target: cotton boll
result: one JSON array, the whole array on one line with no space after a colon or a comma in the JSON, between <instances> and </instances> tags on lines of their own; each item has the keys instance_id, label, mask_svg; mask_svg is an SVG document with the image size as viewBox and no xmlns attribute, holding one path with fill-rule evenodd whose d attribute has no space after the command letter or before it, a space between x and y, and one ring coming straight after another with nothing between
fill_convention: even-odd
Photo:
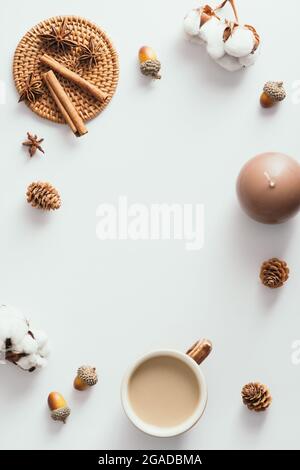
<instances>
[{"instance_id":1,"label":"cotton boll","mask_svg":"<svg viewBox=\"0 0 300 470\"><path fill-rule=\"evenodd\" d=\"M206 49L207 51L207 52L212 59L217 60L224 56L225 52L224 47L222 43L218 44L208 44Z\"/></svg>"},{"instance_id":2,"label":"cotton boll","mask_svg":"<svg viewBox=\"0 0 300 470\"><path fill-rule=\"evenodd\" d=\"M207 33L207 51L211 58L215 60L219 59L224 56L225 52L223 36L225 27L226 27L224 22L220 21L218 21L218 22L210 31L208 35Z\"/></svg>"},{"instance_id":3,"label":"cotton boll","mask_svg":"<svg viewBox=\"0 0 300 470\"><path fill-rule=\"evenodd\" d=\"M38 354L43 357L47 357L49 355L50 351L48 343L48 339L46 334L43 332L44 331L31 329L32 332L36 342L38 346L37 353Z\"/></svg>"},{"instance_id":4,"label":"cotton boll","mask_svg":"<svg viewBox=\"0 0 300 470\"><path fill-rule=\"evenodd\" d=\"M13 345L17 344L22 341L22 340L27 333L28 329L28 325L25 319L21 321L20 320L15 322L14 322L11 329L11 334L10 338L12 342Z\"/></svg>"},{"instance_id":5,"label":"cotton boll","mask_svg":"<svg viewBox=\"0 0 300 470\"><path fill-rule=\"evenodd\" d=\"M16 364L21 368L24 370L28 370L35 366L35 362L33 362L32 356L29 355L29 356L22 357Z\"/></svg>"},{"instance_id":6,"label":"cotton boll","mask_svg":"<svg viewBox=\"0 0 300 470\"><path fill-rule=\"evenodd\" d=\"M232 35L226 40L225 45L225 52L229 55L239 58L248 55L252 52L254 45L254 37L253 32L246 28L239 26L234 29Z\"/></svg>"},{"instance_id":7,"label":"cotton boll","mask_svg":"<svg viewBox=\"0 0 300 470\"><path fill-rule=\"evenodd\" d=\"M46 366L47 364L47 360L43 358L36 354L30 354L30 355L23 357L18 361L17 360L17 365L21 368L25 370L29 370L33 368L37 368Z\"/></svg>"},{"instance_id":8,"label":"cotton boll","mask_svg":"<svg viewBox=\"0 0 300 470\"><path fill-rule=\"evenodd\" d=\"M28 357L28 363L29 363L31 367L37 367L40 359L40 356L36 354L30 354Z\"/></svg>"},{"instance_id":9,"label":"cotton boll","mask_svg":"<svg viewBox=\"0 0 300 470\"><path fill-rule=\"evenodd\" d=\"M237 71L254 64L258 56L257 51L254 55L252 52L260 43L260 38L255 28L249 25L237 25L238 22L234 4L231 2L236 18L236 22L225 19L215 14L216 10L221 10L227 2L225 1L216 9L214 9L208 5L193 10L187 14L184 20L184 31L186 36L191 42L206 43L206 50L209 56L225 69L232 72Z\"/></svg>"},{"instance_id":10,"label":"cotton boll","mask_svg":"<svg viewBox=\"0 0 300 470\"><path fill-rule=\"evenodd\" d=\"M193 10L188 13L184 19L183 28L184 26L184 32L189 36L195 36L199 34L200 28L200 16L199 11L195 10Z\"/></svg>"},{"instance_id":11,"label":"cotton boll","mask_svg":"<svg viewBox=\"0 0 300 470\"><path fill-rule=\"evenodd\" d=\"M36 356L36 362L35 362L37 367L41 367L42 368L46 366L47 364L47 360L45 358L38 356Z\"/></svg>"},{"instance_id":12,"label":"cotton boll","mask_svg":"<svg viewBox=\"0 0 300 470\"><path fill-rule=\"evenodd\" d=\"M41 348L37 350L38 354L44 358L49 356L50 352L50 348L49 348L48 344L46 344Z\"/></svg>"},{"instance_id":13,"label":"cotton boll","mask_svg":"<svg viewBox=\"0 0 300 470\"><path fill-rule=\"evenodd\" d=\"M37 368L44 367L47 365L47 359L43 357L42 357L38 354L30 354L26 356L21 358L17 361L17 365L24 370L29 370L33 368Z\"/></svg>"},{"instance_id":14,"label":"cotton boll","mask_svg":"<svg viewBox=\"0 0 300 470\"><path fill-rule=\"evenodd\" d=\"M28 354L32 354L36 352L38 348L38 343L34 340L30 334L27 334L20 343L15 346L16 351L24 352L24 353Z\"/></svg>"},{"instance_id":15,"label":"cotton boll","mask_svg":"<svg viewBox=\"0 0 300 470\"><path fill-rule=\"evenodd\" d=\"M200 31L200 38L204 41L208 43L210 39L210 37L213 37L219 28L220 20L215 17L213 17L210 19L201 26Z\"/></svg>"},{"instance_id":16,"label":"cotton boll","mask_svg":"<svg viewBox=\"0 0 300 470\"><path fill-rule=\"evenodd\" d=\"M31 363L34 364L35 367L44 367L46 366L48 362L46 358L42 357L38 354L34 354L32 355L31 356Z\"/></svg>"},{"instance_id":17,"label":"cotton boll","mask_svg":"<svg viewBox=\"0 0 300 470\"><path fill-rule=\"evenodd\" d=\"M7 340L10 340L11 344L10 349L13 354L11 358L7 357L7 360L15 363L21 368L25 370L33 370L38 367L42 367L47 364L44 356L48 355L49 351L47 344L47 336L42 331L38 330L35 331L37 341L34 336L28 321L23 313L12 307L5 305L0 305L0 351L5 352L7 345ZM19 360L15 360L19 357Z\"/></svg>"},{"instance_id":18,"label":"cotton boll","mask_svg":"<svg viewBox=\"0 0 300 470\"><path fill-rule=\"evenodd\" d=\"M255 52L243 57L239 58L239 60L240 64L244 67L247 67L253 65L257 60L260 54L260 45Z\"/></svg>"},{"instance_id":19,"label":"cotton boll","mask_svg":"<svg viewBox=\"0 0 300 470\"><path fill-rule=\"evenodd\" d=\"M39 347L42 347L46 344L48 339L46 333L41 330L39 330L31 329L33 335L35 339L38 344Z\"/></svg>"},{"instance_id":20,"label":"cotton boll","mask_svg":"<svg viewBox=\"0 0 300 470\"><path fill-rule=\"evenodd\" d=\"M216 62L221 66L228 71L232 72L237 71L243 68L238 59L227 54L225 54L222 58L217 60Z\"/></svg>"}]
</instances>

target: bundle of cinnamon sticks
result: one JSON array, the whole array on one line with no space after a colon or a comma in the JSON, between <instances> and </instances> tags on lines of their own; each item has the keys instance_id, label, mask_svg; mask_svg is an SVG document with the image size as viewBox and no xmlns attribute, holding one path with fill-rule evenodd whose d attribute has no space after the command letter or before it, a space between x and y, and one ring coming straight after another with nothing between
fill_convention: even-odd
<instances>
[{"instance_id":1,"label":"bundle of cinnamon sticks","mask_svg":"<svg viewBox=\"0 0 300 470\"><path fill-rule=\"evenodd\" d=\"M45 83L58 108L66 122L70 127L76 136L81 136L87 133L88 131L83 121L69 97L64 90L53 71L56 72L65 78L73 82L78 86L86 91L100 101L104 101L107 97L107 94L103 92L93 84L86 80L78 74L72 71L51 57L46 54L39 59L42 63L49 66L50 70L43 75Z\"/></svg>"}]
</instances>

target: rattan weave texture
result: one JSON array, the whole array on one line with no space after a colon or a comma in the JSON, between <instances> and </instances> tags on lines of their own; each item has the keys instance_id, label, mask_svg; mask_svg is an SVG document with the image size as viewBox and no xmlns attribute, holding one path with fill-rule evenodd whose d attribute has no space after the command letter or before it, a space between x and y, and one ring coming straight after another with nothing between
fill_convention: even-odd
<instances>
[{"instance_id":1,"label":"rattan weave texture","mask_svg":"<svg viewBox=\"0 0 300 470\"><path fill-rule=\"evenodd\" d=\"M98 115L107 105L115 92L119 76L119 68L117 52L105 32L95 24L83 18L74 16L67 16L67 25L71 32L68 38L78 43L78 47L72 48L65 53L57 52L52 48L48 48L40 38L40 34L48 33L52 26L59 28L65 16L57 16L41 22L26 33L19 43L15 52L13 66L13 75L17 90L21 94L27 79L31 72L38 77L48 70L48 67L40 63L39 59L45 52L108 94L107 100L101 102L96 99L73 83L58 75L56 75L83 120L87 121ZM33 103L27 103L30 109L42 117L58 123L65 123L45 85L44 94ZM86 65L80 64L78 60L81 52L81 45L88 45L90 37L94 37L95 44L100 45L100 55L97 64L90 68Z\"/></svg>"}]
</instances>

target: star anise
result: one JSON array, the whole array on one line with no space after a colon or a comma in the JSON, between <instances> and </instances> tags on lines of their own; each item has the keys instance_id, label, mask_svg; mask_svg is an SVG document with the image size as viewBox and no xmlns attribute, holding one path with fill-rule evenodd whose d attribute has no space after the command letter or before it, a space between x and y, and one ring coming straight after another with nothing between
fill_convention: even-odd
<instances>
[{"instance_id":1,"label":"star anise","mask_svg":"<svg viewBox=\"0 0 300 470\"><path fill-rule=\"evenodd\" d=\"M68 37L71 33L71 30L67 26L67 18L64 18L59 28L57 28L51 25L51 30L49 33L41 34L39 35L41 39L45 42L45 44L52 48L56 49L57 52L61 52L65 53L69 49L78 46L76 42L69 39Z\"/></svg>"},{"instance_id":2,"label":"star anise","mask_svg":"<svg viewBox=\"0 0 300 470\"><path fill-rule=\"evenodd\" d=\"M82 52L80 56L79 57L79 62L85 64L87 64L90 68L95 65L97 64L100 54L100 44L97 45L92 37L90 37L88 46L84 45L82 47Z\"/></svg>"},{"instance_id":3,"label":"star anise","mask_svg":"<svg viewBox=\"0 0 300 470\"><path fill-rule=\"evenodd\" d=\"M43 90L42 87L43 85L41 80L37 77L36 78L32 72L28 77L26 81L23 89L20 96L19 101L20 102L26 100L30 102L31 103L35 103L36 99L37 98L43 94Z\"/></svg>"},{"instance_id":4,"label":"star anise","mask_svg":"<svg viewBox=\"0 0 300 470\"><path fill-rule=\"evenodd\" d=\"M42 147L41 148L41 144L44 140L43 138L41 139L38 138L37 135L33 135L28 132L27 131L27 136L28 140L24 141L23 144L24 146L28 147L28 151L31 158L36 152L38 150L44 154L45 153Z\"/></svg>"}]
</instances>

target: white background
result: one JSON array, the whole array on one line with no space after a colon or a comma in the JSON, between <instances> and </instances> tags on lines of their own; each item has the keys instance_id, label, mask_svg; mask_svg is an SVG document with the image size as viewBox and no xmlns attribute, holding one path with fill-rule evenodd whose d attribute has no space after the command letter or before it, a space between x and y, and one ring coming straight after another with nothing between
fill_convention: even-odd
<instances>
[{"instance_id":1,"label":"white background","mask_svg":"<svg viewBox=\"0 0 300 470\"><path fill-rule=\"evenodd\" d=\"M182 36L182 18L197 2L175 0L83 0L41 2L37 0L9 0L2 6L0 22L0 78L6 89L6 101L1 105L0 214L0 282L1 302L13 304L28 313L36 325L46 330L53 346L48 368L34 374L27 374L10 365L0 367L0 446L4 449L24 448L29 449L194 449L299 448L300 368L291 363L292 343L300 337L299 285L300 281L299 244L300 219L278 226L264 226L251 221L240 211L235 194L235 180L242 164L257 153L275 150L289 154L299 159L300 105L293 104L293 82L299 78L298 54L300 5L298 0L288 0L283 7L271 0L238 1L241 20L254 25L262 36L262 55L254 67L234 74L224 71L212 62L201 47L186 42ZM45 18L61 14L75 14L87 17L104 28L113 40L120 57L120 80L116 95L104 113L89 124L89 135L75 139L68 128L43 121L19 103L12 78L13 53L18 42L28 29ZM185 350L195 339L205 336L213 341L214 351L202 367L209 386L209 402L203 418L191 432L174 439L160 440L146 436L134 428L123 414L119 398L120 381L125 370L138 356L154 348L174 348ZM204 249L188 253L182 241L102 242L96 238L96 209L101 202L116 203L120 195L125 195L131 203L204 203L206 212ZM33 209L25 202L26 186L34 180L50 181L61 191L63 206L58 212L46 214ZM257 279L261 262L273 256L283 257L290 266L291 276L285 287L277 291L268 291ZM268 384L273 396L273 404L265 414L250 413L241 403L240 392L242 386L253 379ZM136 53L142 44L149 44L156 50L163 65L161 81L153 83L139 75ZM265 81L283 79L289 96L276 110L263 111L257 103ZM75 371L83 362L96 365L100 374L99 386L82 394L71 389ZM48 393L54 389L63 393L73 411L65 426L51 421L46 402ZM29 130L45 138L45 155L29 159L21 144Z\"/></svg>"}]
</instances>

